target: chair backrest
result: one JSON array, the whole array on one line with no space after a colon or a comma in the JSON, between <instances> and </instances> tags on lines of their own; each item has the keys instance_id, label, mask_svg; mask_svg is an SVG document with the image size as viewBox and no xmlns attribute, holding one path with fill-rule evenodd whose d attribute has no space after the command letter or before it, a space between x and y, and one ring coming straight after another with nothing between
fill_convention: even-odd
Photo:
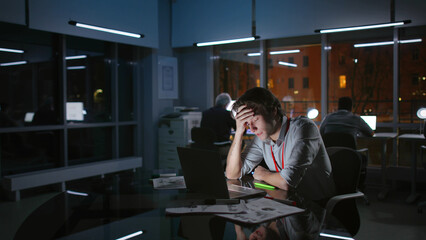
<instances>
[{"instance_id":1,"label":"chair backrest","mask_svg":"<svg viewBox=\"0 0 426 240\"><path fill-rule=\"evenodd\" d=\"M352 134L340 132L329 132L331 133L327 133L322 136L323 141L326 147L333 147L337 146L341 147L345 147L353 149L357 149L357 146L356 139Z\"/></svg>"},{"instance_id":2,"label":"chair backrest","mask_svg":"<svg viewBox=\"0 0 426 240\"><path fill-rule=\"evenodd\" d=\"M331 147L327 148L328 155L329 155L332 167L332 173L336 188L337 195L339 195L356 192L361 169L361 158L360 154L351 148L341 147ZM338 219L341 224L354 236L358 232L360 225L360 218L355 199L348 199L338 203L334 208L331 214Z\"/></svg>"},{"instance_id":3,"label":"chair backrest","mask_svg":"<svg viewBox=\"0 0 426 240\"><path fill-rule=\"evenodd\" d=\"M343 194L357 192L358 182L359 178L361 169L361 157L359 153L354 150L350 148L344 147L328 147L327 152L330 158L332 169L333 178L336 186L336 191L338 195Z\"/></svg>"},{"instance_id":4,"label":"chair backrest","mask_svg":"<svg viewBox=\"0 0 426 240\"><path fill-rule=\"evenodd\" d=\"M191 138L194 143L191 144L191 147L196 148L208 149L212 150L216 150L217 148L214 144L214 142L216 138L216 136L213 130L209 128L193 127L191 130Z\"/></svg>"}]
</instances>

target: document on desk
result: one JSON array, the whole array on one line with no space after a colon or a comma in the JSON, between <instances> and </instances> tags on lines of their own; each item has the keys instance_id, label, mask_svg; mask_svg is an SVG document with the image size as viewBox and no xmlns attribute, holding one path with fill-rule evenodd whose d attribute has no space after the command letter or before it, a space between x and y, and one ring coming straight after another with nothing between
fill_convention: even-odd
<instances>
[{"instance_id":1,"label":"document on desk","mask_svg":"<svg viewBox=\"0 0 426 240\"><path fill-rule=\"evenodd\" d=\"M247 208L244 212L232 214L215 214L215 215L232 220L240 222L252 224L256 224L283 217L299 213L304 212L304 209L292 206L277 202L273 200L264 198L260 198L249 202L245 204L246 208Z\"/></svg>"},{"instance_id":2,"label":"document on desk","mask_svg":"<svg viewBox=\"0 0 426 240\"><path fill-rule=\"evenodd\" d=\"M230 204L222 204L218 203L216 204L212 204L204 205L206 204L196 205L191 205L186 207L166 208L166 213L171 214L207 214L218 213L233 214L245 212L247 208L246 208L244 200L241 200L240 203Z\"/></svg>"},{"instance_id":3,"label":"document on desk","mask_svg":"<svg viewBox=\"0 0 426 240\"><path fill-rule=\"evenodd\" d=\"M174 177L162 177L153 179L153 185L154 189L186 189L186 185L183 176L178 176Z\"/></svg>"}]
</instances>

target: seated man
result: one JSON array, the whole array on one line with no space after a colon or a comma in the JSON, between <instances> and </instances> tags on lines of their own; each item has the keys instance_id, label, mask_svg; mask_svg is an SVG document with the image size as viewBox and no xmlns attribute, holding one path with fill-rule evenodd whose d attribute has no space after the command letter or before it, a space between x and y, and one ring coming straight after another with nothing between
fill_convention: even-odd
<instances>
[{"instance_id":1,"label":"seated man","mask_svg":"<svg viewBox=\"0 0 426 240\"><path fill-rule=\"evenodd\" d=\"M331 132L339 132L350 133L355 137L360 134L367 136L373 136L374 132L363 119L359 116L352 113L352 99L348 97L340 97L338 104L338 111L328 114L323 120L320 126L320 131L321 135Z\"/></svg>"},{"instance_id":2,"label":"seated man","mask_svg":"<svg viewBox=\"0 0 426 240\"><path fill-rule=\"evenodd\" d=\"M320 126L320 132L322 136L327 133L336 132L350 133L355 139L356 142L356 136L361 135L370 137L374 135L373 131L365 121L359 116L353 113L352 112L352 99L348 97L340 97L338 104L338 111L328 114L323 120ZM366 170L368 163L367 156L364 154L362 154L362 166L361 173L359 181L359 187L362 192L365 187Z\"/></svg>"},{"instance_id":3,"label":"seated man","mask_svg":"<svg viewBox=\"0 0 426 240\"><path fill-rule=\"evenodd\" d=\"M267 89L257 87L249 90L240 97L233 106L233 112L235 112L236 126L235 137L228 154L226 172L227 179L236 179L254 171L253 177L285 190L295 189L300 193L313 200L325 200L334 195L335 191L333 179L331 175L331 164L317 127L313 121L305 117L298 117L294 119L289 119L283 114L279 100ZM250 128L255 135L254 139L242 152L241 147L243 135L246 127ZM257 165L264 159L269 169Z\"/></svg>"},{"instance_id":4,"label":"seated man","mask_svg":"<svg viewBox=\"0 0 426 240\"><path fill-rule=\"evenodd\" d=\"M224 160L225 159L229 150L230 144L230 137L231 129L236 127L235 120L231 117L231 113L226 110L227 105L231 102L231 96L227 93L221 93L216 97L215 102L215 106L206 110L202 114L202 118L200 126L202 128L207 128L212 129L216 136L215 141L217 143L226 143L218 145L219 151Z\"/></svg>"},{"instance_id":5,"label":"seated man","mask_svg":"<svg viewBox=\"0 0 426 240\"><path fill-rule=\"evenodd\" d=\"M213 130L216 134L216 138L215 142L220 142L229 141L230 139L231 128L235 129L236 125L235 120L231 116L230 112L226 110L227 105L231 102L231 96L227 93L221 93L216 97L215 102L215 106L206 110L202 114L202 118L200 127L205 128L209 128Z\"/></svg>"}]
</instances>

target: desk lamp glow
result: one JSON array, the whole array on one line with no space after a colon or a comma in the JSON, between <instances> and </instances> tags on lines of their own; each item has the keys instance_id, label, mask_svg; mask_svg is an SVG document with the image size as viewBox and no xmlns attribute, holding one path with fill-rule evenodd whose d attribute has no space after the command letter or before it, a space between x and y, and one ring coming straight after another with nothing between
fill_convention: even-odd
<instances>
[{"instance_id":1,"label":"desk lamp glow","mask_svg":"<svg viewBox=\"0 0 426 240\"><path fill-rule=\"evenodd\" d=\"M424 119L422 120L426 121L426 108L424 107L420 107L422 108L419 108L417 112L417 117L420 119ZM422 127L420 124L420 134L422 134Z\"/></svg>"},{"instance_id":2,"label":"desk lamp glow","mask_svg":"<svg viewBox=\"0 0 426 240\"><path fill-rule=\"evenodd\" d=\"M310 119L314 119L319 115L319 111L315 108L309 108L307 112L307 117Z\"/></svg>"}]
</instances>

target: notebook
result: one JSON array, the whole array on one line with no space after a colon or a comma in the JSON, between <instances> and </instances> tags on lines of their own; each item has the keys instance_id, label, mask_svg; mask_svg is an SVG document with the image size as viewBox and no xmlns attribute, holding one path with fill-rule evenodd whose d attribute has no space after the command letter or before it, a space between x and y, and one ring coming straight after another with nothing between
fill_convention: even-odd
<instances>
[{"instance_id":1,"label":"notebook","mask_svg":"<svg viewBox=\"0 0 426 240\"><path fill-rule=\"evenodd\" d=\"M376 130L376 126L377 116L368 115L368 116L366 115L362 115L364 116L360 116L370 127L373 131Z\"/></svg>"},{"instance_id":2,"label":"notebook","mask_svg":"<svg viewBox=\"0 0 426 240\"><path fill-rule=\"evenodd\" d=\"M236 184L227 183L224 173L219 152L215 151L200 149L180 147L177 147L177 149L187 189L194 192L206 194L218 199L239 198L244 198L257 195L265 195L264 191L257 189L235 185Z\"/></svg>"}]
</instances>

